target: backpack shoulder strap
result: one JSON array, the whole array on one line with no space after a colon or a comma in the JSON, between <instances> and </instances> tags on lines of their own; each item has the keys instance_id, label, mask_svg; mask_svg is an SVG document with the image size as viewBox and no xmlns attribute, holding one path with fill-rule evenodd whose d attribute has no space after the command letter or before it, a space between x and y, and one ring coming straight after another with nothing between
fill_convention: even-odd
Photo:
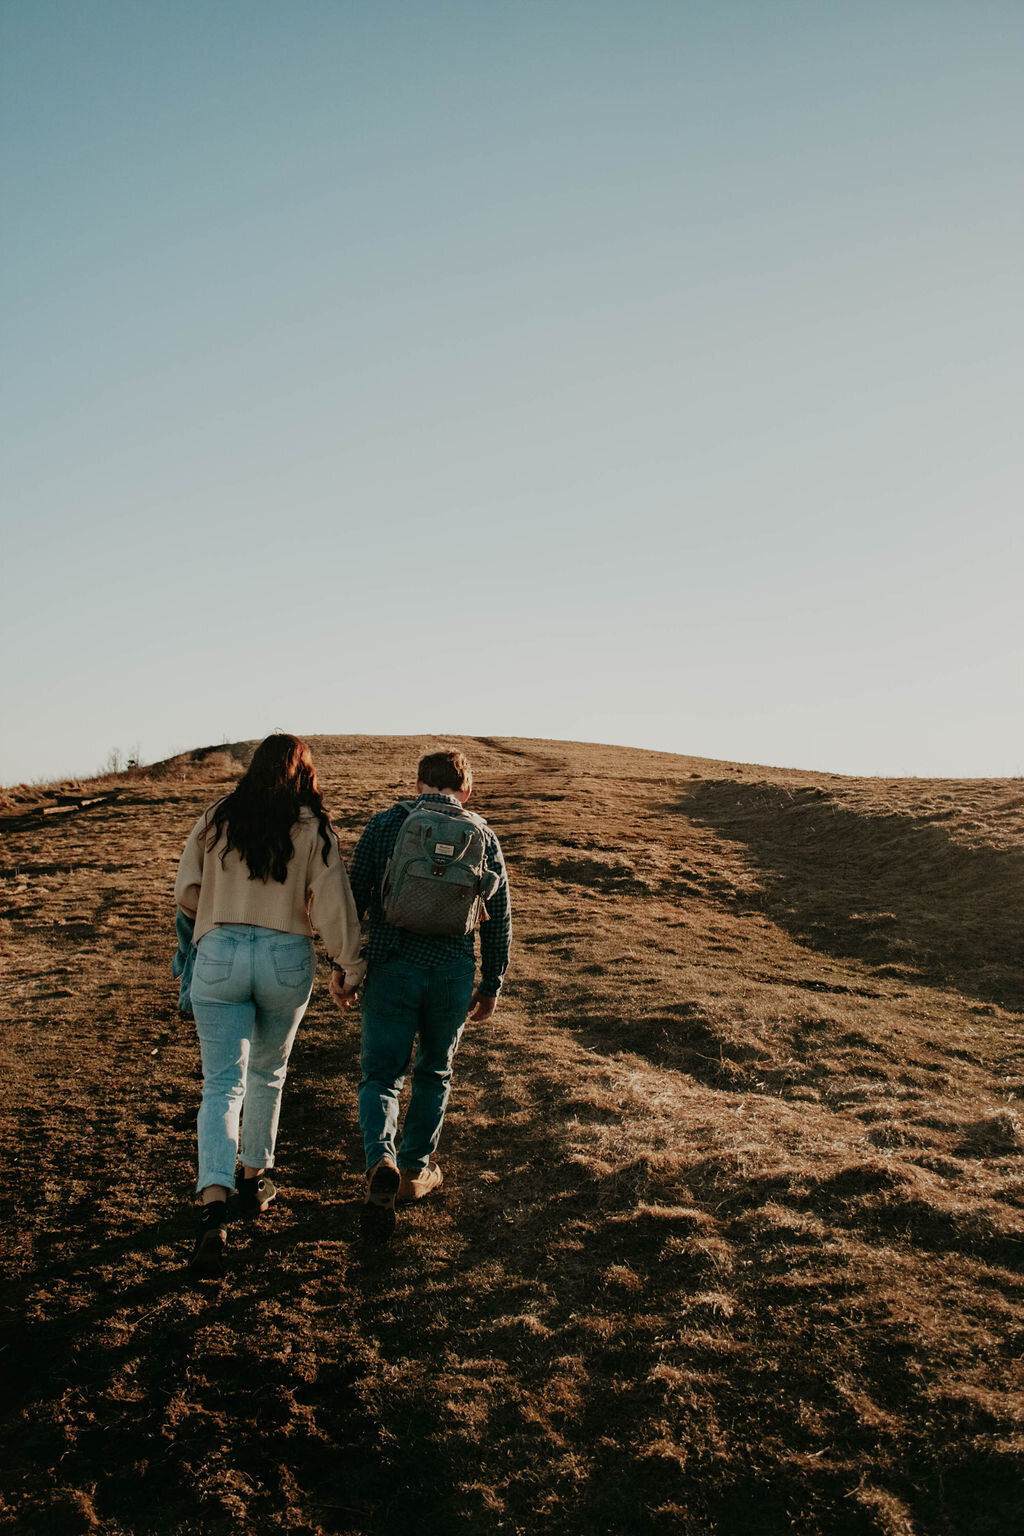
<instances>
[{"instance_id":1,"label":"backpack shoulder strap","mask_svg":"<svg viewBox=\"0 0 1024 1536\"><path fill-rule=\"evenodd\" d=\"M488 828L486 820L479 814L460 805L446 807L436 806L432 807L458 819L464 819L470 822L482 831ZM430 807L419 806L419 799L407 800L395 801L395 808L401 808L407 818L416 809L427 811Z\"/></svg>"}]
</instances>

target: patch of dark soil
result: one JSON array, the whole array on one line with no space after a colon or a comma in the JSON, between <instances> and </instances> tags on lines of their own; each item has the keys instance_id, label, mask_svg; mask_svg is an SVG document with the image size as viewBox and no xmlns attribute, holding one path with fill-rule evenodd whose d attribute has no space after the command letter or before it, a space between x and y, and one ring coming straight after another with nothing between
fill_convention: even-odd
<instances>
[{"instance_id":1,"label":"patch of dark soil","mask_svg":"<svg viewBox=\"0 0 1024 1536\"><path fill-rule=\"evenodd\" d=\"M649 890L648 884L627 864L600 861L593 858L572 858L559 860L548 857L536 857L528 861L529 874L540 880L561 882L567 885L616 894L641 894Z\"/></svg>"},{"instance_id":2,"label":"patch of dark soil","mask_svg":"<svg viewBox=\"0 0 1024 1536\"><path fill-rule=\"evenodd\" d=\"M655 1066L681 1071L712 1086L733 1088L752 1079L749 1064L766 1060L764 1045L737 1033L730 1035L695 1004L679 1004L673 1015L655 1014L624 1019L619 1015L597 1015L586 1011L575 1024L582 1040L604 1049L628 1050L643 1055Z\"/></svg>"},{"instance_id":3,"label":"patch of dark soil","mask_svg":"<svg viewBox=\"0 0 1024 1536\"><path fill-rule=\"evenodd\" d=\"M900 1241L933 1253L956 1253L1016 1272L1024 1263L1024 1237L1012 1229L999 1227L990 1217L967 1206L942 1207L917 1192L912 1169L923 1164L920 1158L908 1166L854 1165L819 1181L810 1181L794 1194L799 1204L830 1218L839 1226L862 1233L873 1240Z\"/></svg>"},{"instance_id":4,"label":"patch of dark soil","mask_svg":"<svg viewBox=\"0 0 1024 1536\"><path fill-rule=\"evenodd\" d=\"M483 745L494 751L509 757L520 759L529 759L532 755L523 749L508 745L496 738L490 737L478 737L477 740Z\"/></svg>"},{"instance_id":5,"label":"patch of dark soil","mask_svg":"<svg viewBox=\"0 0 1024 1536\"><path fill-rule=\"evenodd\" d=\"M876 990L858 986L830 983L819 979L803 977L781 977L775 978L764 978L774 980L776 984L792 986L813 992L843 996L854 996L878 998L883 995Z\"/></svg>"},{"instance_id":6,"label":"patch of dark soil","mask_svg":"<svg viewBox=\"0 0 1024 1536\"><path fill-rule=\"evenodd\" d=\"M1024 1150L1024 1129L1018 1116L1007 1109L964 1126L962 1139L957 1149L960 1155L978 1158L992 1158L1021 1155Z\"/></svg>"}]
</instances>

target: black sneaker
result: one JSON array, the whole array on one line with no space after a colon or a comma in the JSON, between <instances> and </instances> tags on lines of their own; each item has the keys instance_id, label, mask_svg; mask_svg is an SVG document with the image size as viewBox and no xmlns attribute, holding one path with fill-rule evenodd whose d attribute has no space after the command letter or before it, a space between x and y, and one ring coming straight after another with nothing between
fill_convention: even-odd
<instances>
[{"instance_id":1,"label":"black sneaker","mask_svg":"<svg viewBox=\"0 0 1024 1536\"><path fill-rule=\"evenodd\" d=\"M385 1158L376 1165L368 1176L364 1203L361 1209L361 1230L364 1237L377 1243L385 1243L390 1239L396 1227L395 1200L400 1181L400 1175L394 1163Z\"/></svg>"},{"instance_id":2,"label":"black sneaker","mask_svg":"<svg viewBox=\"0 0 1024 1536\"><path fill-rule=\"evenodd\" d=\"M243 1177L237 1186L239 1212L247 1216L258 1216L277 1196L277 1187L266 1174L253 1177Z\"/></svg>"},{"instance_id":3,"label":"black sneaker","mask_svg":"<svg viewBox=\"0 0 1024 1536\"><path fill-rule=\"evenodd\" d=\"M227 1240L227 1201L218 1200L202 1205L200 1212L200 1228L190 1261L190 1268L193 1274L200 1278L215 1279L224 1275Z\"/></svg>"}]
</instances>

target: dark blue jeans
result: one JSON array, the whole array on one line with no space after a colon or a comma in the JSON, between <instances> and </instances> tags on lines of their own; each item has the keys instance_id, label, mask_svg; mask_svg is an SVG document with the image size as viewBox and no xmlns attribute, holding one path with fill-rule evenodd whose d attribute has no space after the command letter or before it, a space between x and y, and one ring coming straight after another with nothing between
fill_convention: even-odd
<instances>
[{"instance_id":1,"label":"dark blue jeans","mask_svg":"<svg viewBox=\"0 0 1024 1536\"><path fill-rule=\"evenodd\" d=\"M368 1171L385 1155L414 1172L426 1167L438 1144L450 1090L452 1065L462 1034L474 986L474 962L463 959L433 970L396 957L371 966L362 1001L361 1082L357 1101ZM418 1035L419 1044L415 1059L411 1096L398 1149L399 1096Z\"/></svg>"}]
</instances>

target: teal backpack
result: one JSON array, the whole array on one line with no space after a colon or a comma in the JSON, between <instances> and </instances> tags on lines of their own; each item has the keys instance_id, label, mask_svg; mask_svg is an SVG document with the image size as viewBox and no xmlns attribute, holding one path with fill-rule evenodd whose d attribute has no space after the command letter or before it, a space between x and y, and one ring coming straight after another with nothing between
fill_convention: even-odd
<instances>
[{"instance_id":1,"label":"teal backpack","mask_svg":"<svg viewBox=\"0 0 1024 1536\"><path fill-rule=\"evenodd\" d=\"M471 934L480 923L484 902L499 888L499 876L485 867L485 820L457 804L399 802L406 814L383 877L382 904L386 920L392 925L418 934L455 937Z\"/></svg>"}]
</instances>

